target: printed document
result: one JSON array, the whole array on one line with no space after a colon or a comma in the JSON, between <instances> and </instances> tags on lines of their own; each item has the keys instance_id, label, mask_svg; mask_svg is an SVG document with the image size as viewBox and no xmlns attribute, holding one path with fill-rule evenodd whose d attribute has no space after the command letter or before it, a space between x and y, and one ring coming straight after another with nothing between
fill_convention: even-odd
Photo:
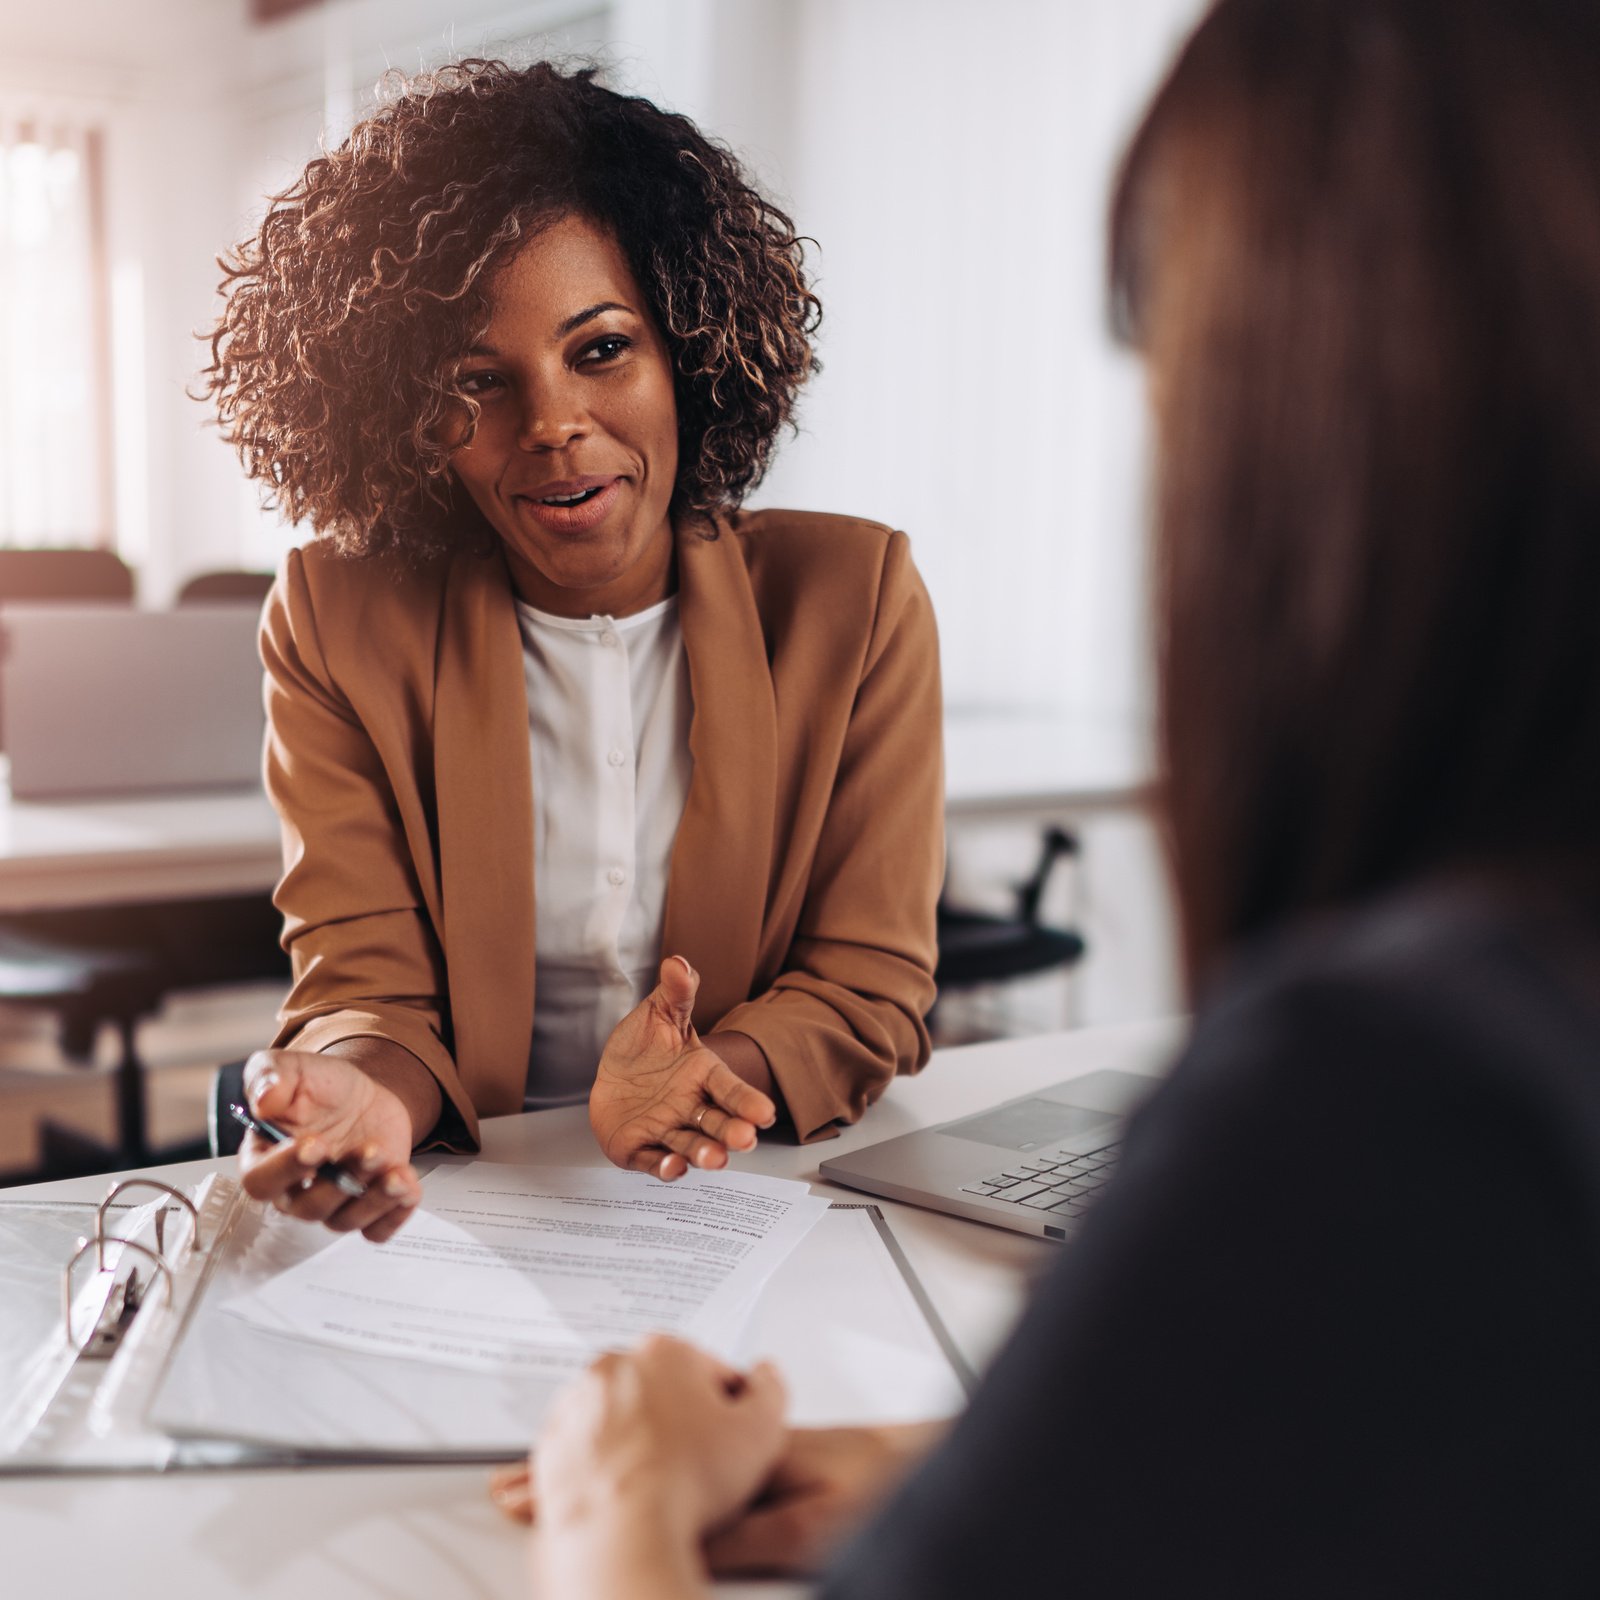
<instances>
[{"instance_id":1,"label":"printed document","mask_svg":"<svg viewBox=\"0 0 1600 1600\"><path fill-rule=\"evenodd\" d=\"M731 1357L761 1288L828 1209L803 1183L738 1173L692 1173L669 1185L644 1174L586 1168L529 1168L479 1161L431 1173L425 1180L423 1206L394 1239L378 1247L352 1235L230 1302L227 1309L258 1327L359 1351L429 1361L476 1371L563 1378L608 1349L629 1347L649 1331L670 1332Z\"/></svg>"}]
</instances>

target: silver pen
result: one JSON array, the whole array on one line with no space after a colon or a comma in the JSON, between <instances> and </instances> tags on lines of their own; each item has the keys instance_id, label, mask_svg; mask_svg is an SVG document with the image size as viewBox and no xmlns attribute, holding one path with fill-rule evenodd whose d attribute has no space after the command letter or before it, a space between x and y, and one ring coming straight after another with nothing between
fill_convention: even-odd
<instances>
[{"instance_id":1,"label":"silver pen","mask_svg":"<svg viewBox=\"0 0 1600 1600\"><path fill-rule=\"evenodd\" d=\"M247 1107L230 1101L229 1111L233 1118L248 1129L276 1144L292 1142L295 1136L279 1126L256 1116ZM368 1192L367 1187L342 1166L332 1162L323 1162L316 1170L316 1177L331 1182L350 1198L363 1198Z\"/></svg>"}]
</instances>

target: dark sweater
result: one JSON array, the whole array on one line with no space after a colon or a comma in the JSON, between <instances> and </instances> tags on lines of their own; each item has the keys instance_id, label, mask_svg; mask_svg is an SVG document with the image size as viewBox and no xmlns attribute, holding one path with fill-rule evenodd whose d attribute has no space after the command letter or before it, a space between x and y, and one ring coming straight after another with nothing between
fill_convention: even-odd
<instances>
[{"instance_id":1,"label":"dark sweater","mask_svg":"<svg viewBox=\"0 0 1600 1600\"><path fill-rule=\"evenodd\" d=\"M934 1600L941 1596L1327 1597L1600 1596L1600 927L1437 888L1279 941L1245 964L1202 1010L1192 1041L1169 1081L1131 1127L1119 1177L1052 1272L952 1438L846 1554L824 1590L831 1600Z\"/></svg>"}]
</instances>

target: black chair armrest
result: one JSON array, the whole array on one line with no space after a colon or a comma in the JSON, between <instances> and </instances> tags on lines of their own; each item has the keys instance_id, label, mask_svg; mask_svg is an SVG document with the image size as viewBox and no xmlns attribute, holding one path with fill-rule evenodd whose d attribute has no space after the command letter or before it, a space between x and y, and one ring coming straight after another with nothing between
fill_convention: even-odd
<instances>
[{"instance_id":1,"label":"black chair armrest","mask_svg":"<svg viewBox=\"0 0 1600 1600\"><path fill-rule=\"evenodd\" d=\"M1051 826L1044 834L1040 858L1033 872L1025 882L1017 886L1017 913L1020 920L1032 926L1039 924L1039 911L1049 879L1057 861L1064 856L1076 856L1080 850L1080 843L1076 835L1058 826Z\"/></svg>"},{"instance_id":2,"label":"black chair armrest","mask_svg":"<svg viewBox=\"0 0 1600 1600\"><path fill-rule=\"evenodd\" d=\"M241 1147L246 1129L228 1112L231 1103L246 1104L244 1081L244 1061L240 1060L221 1065L214 1076L208 1114L208 1132L212 1157L234 1156Z\"/></svg>"}]
</instances>

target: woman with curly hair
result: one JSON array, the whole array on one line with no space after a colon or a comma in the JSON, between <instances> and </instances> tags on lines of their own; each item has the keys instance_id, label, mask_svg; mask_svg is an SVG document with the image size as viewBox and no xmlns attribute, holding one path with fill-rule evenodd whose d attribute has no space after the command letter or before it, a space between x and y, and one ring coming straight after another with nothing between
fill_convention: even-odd
<instances>
[{"instance_id":1,"label":"woman with curly hair","mask_svg":"<svg viewBox=\"0 0 1600 1600\"><path fill-rule=\"evenodd\" d=\"M817 315L793 225L688 120L600 87L592 72L471 61L408 83L273 202L257 235L224 262L226 305L213 336L207 390L248 472L321 537L290 554L266 610L267 786L284 824L286 868L277 896L295 976L274 1043L246 1068L252 1107L296 1136L273 1149L251 1135L242 1154L247 1189L296 1216L386 1239L421 1197L410 1155L420 1144L474 1144L479 1115L587 1099L593 1131L611 1161L670 1179L746 1148L782 1115L803 1140L858 1117L894 1074L925 1063L942 851L939 696L934 618L901 533L850 518L741 510L812 367ZM314 1175L321 1161L345 1162L367 1181L359 1200Z\"/></svg>"}]
</instances>

